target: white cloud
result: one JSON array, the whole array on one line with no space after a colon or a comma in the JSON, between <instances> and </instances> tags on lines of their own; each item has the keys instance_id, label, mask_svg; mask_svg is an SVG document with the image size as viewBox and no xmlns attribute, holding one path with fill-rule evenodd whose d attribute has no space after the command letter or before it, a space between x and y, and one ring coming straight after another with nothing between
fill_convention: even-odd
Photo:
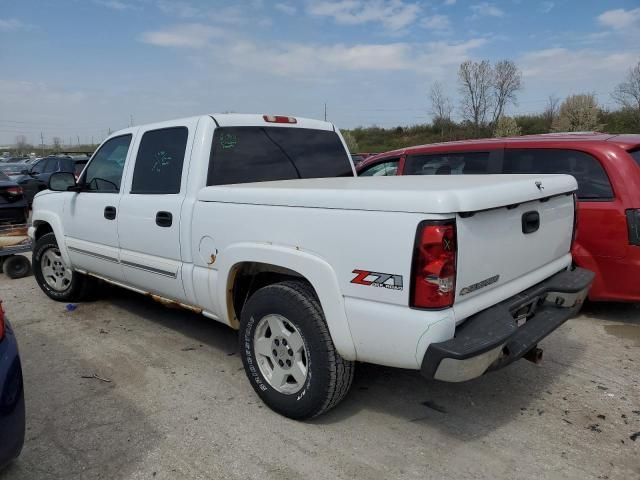
<instances>
[{"instance_id":1,"label":"white cloud","mask_svg":"<svg viewBox=\"0 0 640 480\"><path fill-rule=\"evenodd\" d=\"M446 30L450 29L451 25L448 16L439 14L435 14L430 17L426 17L420 22L422 26L428 29L437 30Z\"/></svg>"},{"instance_id":2,"label":"white cloud","mask_svg":"<svg viewBox=\"0 0 640 480\"><path fill-rule=\"evenodd\" d=\"M195 23L190 24L179 24L164 30L145 32L139 37L142 42L157 46L166 47L199 48L207 46L212 38L219 37L224 35L224 30L207 25Z\"/></svg>"},{"instance_id":3,"label":"white cloud","mask_svg":"<svg viewBox=\"0 0 640 480\"><path fill-rule=\"evenodd\" d=\"M640 8L628 10L622 9L617 9L606 11L597 17L600 24L604 26L618 30L624 30L633 27L640 27Z\"/></svg>"},{"instance_id":4,"label":"white cloud","mask_svg":"<svg viewBox=\"0 0 640 480\"><path fill-rule=\"evenodd\" d=\"M313 1L309 6L309 13L318 16L332 17L337 24L352 25L370 23L380 23L389 30L398 30L414 23L420 11L420 5L413 3L406 3L402 0L325 0L321 1Z\"/></svg>"},{"instance_id":5,"label":"white cloud","mask_svg":"<svg viewBox=\"0 0 640 480\"><path fill-rule=\"evenodd\" d=\"M444 5L449 6L456 4L456 0L445 0Z\"/></svg>"},{"instance_id":6,"label":"white cloud","mask_svg":"<svg viewBox=\"0 0 640 480\"><path fill-rule=\"evenodd\" d=\"M115 10L121 11L138 8L138 7L120 0L94 0L94 3Z\"/></svg>"},{"instance_id":7,"label":"white cloud","mask_svg":"<svg viewBox=\"0 0 640 480\"><path fill-rule=\"evenodd\" d=\"M487 2L482 2L477 4L471 5L470 8L474 13L473 17L477 18L482 17L502 17L505 15L504 11L495 5L491 3Z\"/></svg>"},{"instance_id":8,"label":"white cloud","mask_svg":"<svg viewBox=\"0 0 640 480\"><path fill-rule=\"evenodd\" d=\"M555 6L555 3L551 1L541 1L539 5L539 9L542 13L546 14L550 12Z\"/></svg>"},{"instance_id":9,"label":"white cloud","mask_svg":"<svg viewBox=\"0 0 640 480\"><path fill-rule=\"evenodd\" d=\"M14 18L6 19L0 19L0 32L9 32L23 30L29 30L33 28L33 26L25 23L19 20Z\"/></svg>"},{"instance_id":10,"label":"white cloud","mask_svg":"<svg viewBox=\"0 0 640 480\"><path fill-rule=\"evenodd\" d=\"M573 50L565 48L550 48L527 53L516 62L522 67L524 83L528 85L535 85L540 89L546 89L557 92L576 93L576 89L585 91L610 92L625 74L629 67L635 63L640 53L640 49L632 50L620 50L614 53L602 51L592 48Z\"/></svg>"},{"instance_id":11,"label":"white cloud","mask_svg":"<svg viewBox=\"0 0 640 480\"><path fill-rule=\"evenodd\" d=\"M292 15L296 14L297 10L297 9L294 5L283 3L278 3L273 7L277 10L288 15Z\"/></svg>"},{"instance_id":12,"label":"white cloud","mask_svg":"<svg viewBox=\"0 0 640 480\"><path fill-rule=\"evenodd\" d=\"M181 18L193 18L203 14L199 9L188 3L179 1L162 0L158 0L157 5L160 10L164 13L168 15L173 15L177 16Z\"/></svg>"}]
</instances>

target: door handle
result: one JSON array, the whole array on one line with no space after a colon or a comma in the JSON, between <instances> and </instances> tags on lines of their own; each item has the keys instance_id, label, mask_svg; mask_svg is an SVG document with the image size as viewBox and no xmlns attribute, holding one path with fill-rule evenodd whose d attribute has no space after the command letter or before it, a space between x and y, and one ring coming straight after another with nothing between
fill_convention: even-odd
<instances>
[{"instance_id":1,"label":"door handle","mask_svg":"<svg viewBox=\"0 0 640 480\"><path fill-rule=\"evenodd\" d=\"M529 234L534 232L538 230L540 225L540 214L536 211L532 211L522 214L522 232L525 234Z\"/></svg>"},{"instance_id":2,"label":"door handle","mask_svg":"<svg viewBox=\"0 0 640 480\"><path fill-rule=\"evenodd\" d=\"M104 209L104 218L108 220L114 220L116 217L116 207L112 206L106 206Z\"/></svg>"},{"instance_id":3,"label":"door handle","mask_svg":"<svg viewBox=\"0 0 640 480\"><path fill-rule=\"evenodd\" d=\"M172 215L170 212L164 211L159 211L156 215L156 224L161 227L170 227L172 224Z\"/></svg>"}]
</instances>

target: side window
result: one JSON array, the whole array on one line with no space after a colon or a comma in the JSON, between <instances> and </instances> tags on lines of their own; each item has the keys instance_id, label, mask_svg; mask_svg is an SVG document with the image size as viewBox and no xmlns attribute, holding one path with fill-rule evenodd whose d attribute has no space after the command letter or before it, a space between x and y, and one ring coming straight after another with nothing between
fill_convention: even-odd
<instances>
[{"instance_id":1,"label":"side window","mask_svg":"<svg viewBox=\"0 0 640 480\"><path fill-rule=\"evenodd\" d=\"M518 174L568 174L574 176L578 183L578 198L584 200L610 200L614 197L612 188L607 175L597 159L586 153L573 150L551 149L507 149L505 152L503 173Z\"/></svg>"},{"instance_id":2,"label":"side window","mask_svg":"<svg viewBox=\"0 0 640 480\"><path fill-rule=\"evenodd\" d=\"M86 190L97 192L119 192L124 166L132 137L130 134L116 137L109 140L99 149L90 162L85 172L82 182L85 186Z\"/></svg>"},{"instance_id":3,"label":"side window","mask_svg":"<svg viewBox=\"0 0 640 480\"><path fill-rule=\"evenodd\" d=\"M378 163L359 173L359 176L395 176L397 172L398 167L399 159L393 159L391 160L385 161Z\"/></svg>"},{"instance_id":4,"label":"side window","mask_svg":"<svg viewBox=\"0 0 640 480\"><path fill-rule=\"evenodd\" d=\"M149 131L144 133L139 147L134 170L131 190L131 194L175 194L180 192L180 188L182 172L189 130L185 127L173 127L164 129Z\"/></svg>"},{"instance_id":5,"label":"side window","mask_svg":"<svg viewBox=\"0 0 640 480\"><path fill-rule=\"evenodd\" d=\"M51 173L55 172L59 170L58 166L59 162L59 160L55 158L51 158L46 161L46 164L44 168L44 172L42 173Z\"/></svg>"},{"instance_id":6,"label":"side window","mask_svg":"<svg viewBox=\"0 0 640 480\"><path fill-rule=\"evenodd\" d=\"M43 159L36 163L31 170L32 173L36 174L40 174L44 172L44 169L48 159Z\"/></svg>"},{"instance_id":7,"label":"side window","mask_svg":"<svg viewBox=\"0 0 640 480\"><path fill-rule=\"evenodd\" d=\"M472 174L486 174L491 173L490 160L490 152L455 152L451 153L443 153L423 155L413 155L408 157L405 162L404 175L449 175Z\"/></svg>"}]
</instances>

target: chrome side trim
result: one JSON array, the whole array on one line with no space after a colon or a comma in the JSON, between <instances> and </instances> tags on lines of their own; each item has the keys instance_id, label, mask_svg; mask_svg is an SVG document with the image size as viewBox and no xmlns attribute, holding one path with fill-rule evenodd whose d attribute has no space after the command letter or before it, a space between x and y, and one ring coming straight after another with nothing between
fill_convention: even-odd
<instances>
[{"instance_id":1,"label":"chrome side trim","mask_svg":"<svg viewBox=\"0 0 640 480\"><path fill-rule=\"evenodd\" d=\"M166 276L172 278L177 278L177 273L173 272L170 272L163 270L131 262L125 261L119 262L124 266L125 266L141 270L160 275Z\"/></svg>"},{"instance_id":2,"label":"chrome side trim","mask_svg":"<svg viewBox=\"0 0 640 480\"><path fill-rule=\"evenodd\" d=\"M75 248L77 247L68 246L67 249L75 252L89 256L107 261L114 263L119 263L119 260L116 258L88 251L81 249Z\"/></svg>"}]
</instances>

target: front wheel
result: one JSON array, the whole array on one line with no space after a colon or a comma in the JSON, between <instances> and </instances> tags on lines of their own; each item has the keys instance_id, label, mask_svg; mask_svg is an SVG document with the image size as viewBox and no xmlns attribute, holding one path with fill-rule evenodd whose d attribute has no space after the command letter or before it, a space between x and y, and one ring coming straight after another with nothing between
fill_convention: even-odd
<instances>
[{"instance_id":1,"label":"front wheel","mask_svg":"<svg viewBox=\"0 0 640 480\"><path fill-rule=\"evenodd\" d=\"M312 288L308 284L298 281L286 281L262 287L251 296L241 312L240 348L245 371L255 391L272 410L293 419L305 419L317 416L332 408L344 398L352 383L355 363L343 359L336 350L328 330L321 307Z\"/></svg>"},{"instance_id":2,"label":"front wheel","mask_svg":"<svg viewBox=\"0 0 640 480\"><path fill-rule=\"evenodd\" d=\"M47 233L37 240L33 249L33 268L37 283L47 296L57 301L65 302L81 300L87 293L93 280L78 272L73 271L64 261L60 252L54 233Z\"/></svg>"}]
</instances>

